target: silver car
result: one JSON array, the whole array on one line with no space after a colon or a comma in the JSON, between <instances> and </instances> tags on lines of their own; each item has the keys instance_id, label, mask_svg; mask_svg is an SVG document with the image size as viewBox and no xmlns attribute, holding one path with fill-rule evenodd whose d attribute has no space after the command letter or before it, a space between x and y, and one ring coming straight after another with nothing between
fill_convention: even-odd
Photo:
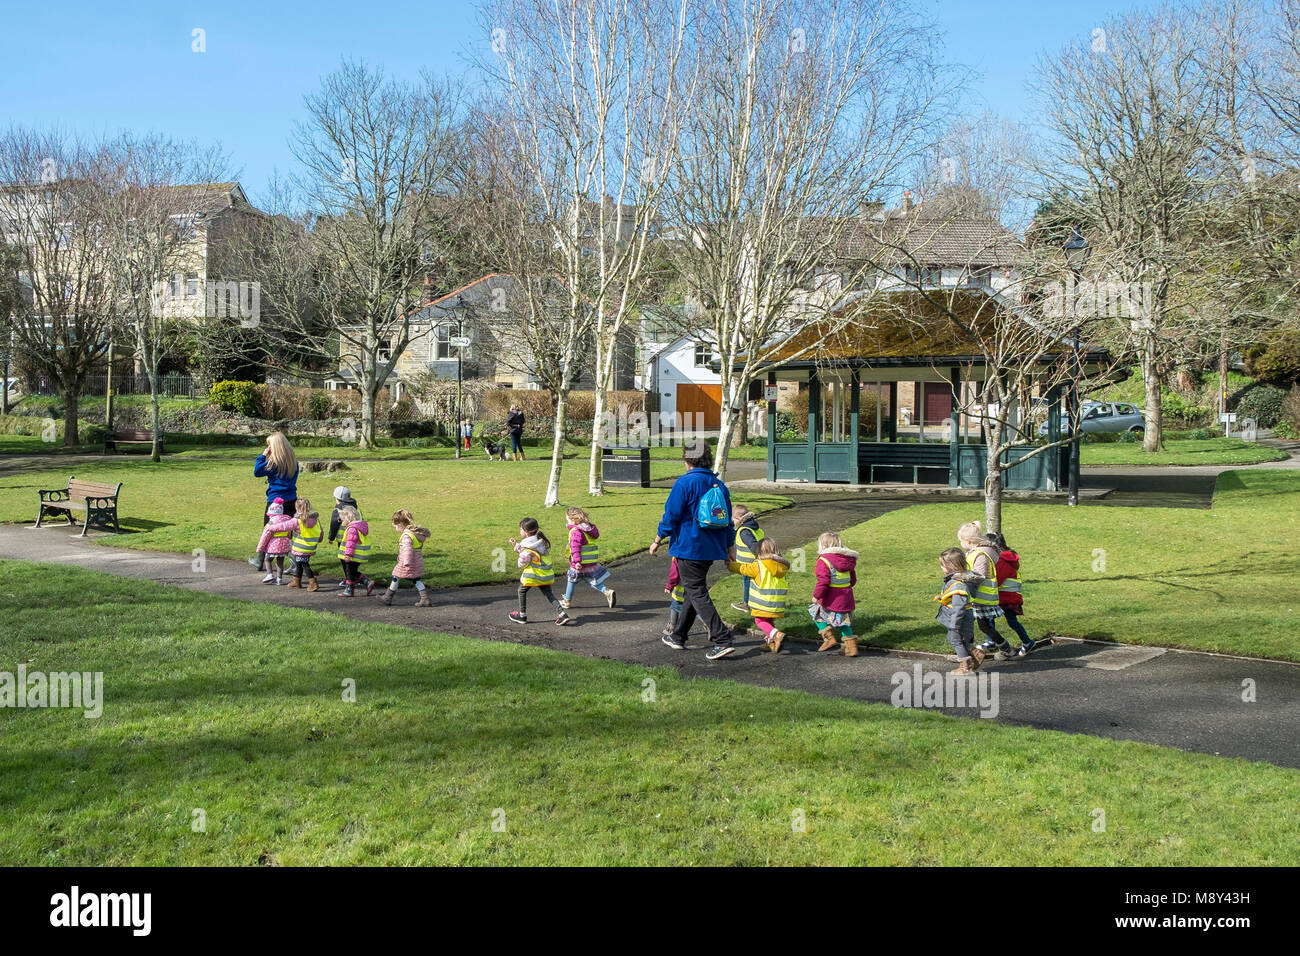
<instances>
[{"instance_id":1,"label":"silver car","mask_svg":"<svg viewBox=\"0 0 1300 956\"><path fill-rule=\"evenodd\" d=\"M1081 429L1083 433L1097 432L1110 433L1129 432L1142 433L1145 429L1145 416L1137 406L1127 403L1111 403L1092 401L1085 401L1080 405L1081 419ZM1068 417L1063 414L1060 421L1061 435L1068 434ZM1048 422L1043 422L1039 428L1039 436L1048 436Z\"/></svg>"}]
</instances>

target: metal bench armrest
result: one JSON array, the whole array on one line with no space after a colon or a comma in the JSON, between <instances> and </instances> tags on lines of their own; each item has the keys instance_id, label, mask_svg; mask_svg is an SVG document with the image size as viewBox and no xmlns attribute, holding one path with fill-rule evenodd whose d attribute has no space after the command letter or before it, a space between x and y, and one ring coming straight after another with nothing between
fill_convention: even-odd
<instances>
[{"instance_id":1,"label":"metal bench armrest","mask_svg":"<svg viewBox=\"0 0 1300 956\"><path fill-rule=\"evenodd\" d=\"M46 489L44 490L39 490L39 494L41 502L52 502L65 501L69 500L69 492L65 489Z\"/></svg>"}]
</instances>

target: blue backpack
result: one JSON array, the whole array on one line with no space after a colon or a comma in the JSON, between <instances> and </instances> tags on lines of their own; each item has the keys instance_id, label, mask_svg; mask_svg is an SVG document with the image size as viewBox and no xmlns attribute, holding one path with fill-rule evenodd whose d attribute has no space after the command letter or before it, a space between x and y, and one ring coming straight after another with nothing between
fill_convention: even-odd
<instances>
[{"instance_id":1,"label":"blue backpack","mask_svg":"<svg viewBox=\"0 0 1300 956\"><path fill-rule=\"evenodd\" d=\"M732 520L726 505L726 500L720 484L716 482L703 494L698 505L696 518L698 526L704 529L719 529L729 526Z\"/></svg>"}]
</instances>

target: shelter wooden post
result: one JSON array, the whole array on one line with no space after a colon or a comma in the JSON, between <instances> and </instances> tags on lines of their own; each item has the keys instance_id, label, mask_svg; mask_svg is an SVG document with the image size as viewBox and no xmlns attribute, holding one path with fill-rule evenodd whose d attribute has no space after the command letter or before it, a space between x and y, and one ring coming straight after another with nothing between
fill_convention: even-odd
<instances>
[{"instance_id":1,"label":"shelter wooden post","mask_svg":"<svg viewBox=\"0 0 1300 956\"><path fill-rule=\"evenodd\" d=\"M859 453L860 429L859 425L860 403L860 370L855 366L851 370L850 389L850 416L849 441L851 446L850 465L850 484L856 484L860 482L859 469Z\"/></svg>"}]
</instances>

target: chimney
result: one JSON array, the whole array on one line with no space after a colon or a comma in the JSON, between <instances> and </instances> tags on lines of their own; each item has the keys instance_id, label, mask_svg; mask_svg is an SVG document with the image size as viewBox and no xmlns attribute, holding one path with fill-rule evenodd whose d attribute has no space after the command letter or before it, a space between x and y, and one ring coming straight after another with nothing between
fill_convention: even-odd
<instances>
[{"instance_id":1,"label":"chimney","mask_svg":"<svg viewBox=\"0 0 1300 956\"><path fill-rule=\"evenodd\" d=\"M904 212L910 212L913 206L913 194L911 190L904 190L902 208Z\"/></svg>"}]
</instances>

